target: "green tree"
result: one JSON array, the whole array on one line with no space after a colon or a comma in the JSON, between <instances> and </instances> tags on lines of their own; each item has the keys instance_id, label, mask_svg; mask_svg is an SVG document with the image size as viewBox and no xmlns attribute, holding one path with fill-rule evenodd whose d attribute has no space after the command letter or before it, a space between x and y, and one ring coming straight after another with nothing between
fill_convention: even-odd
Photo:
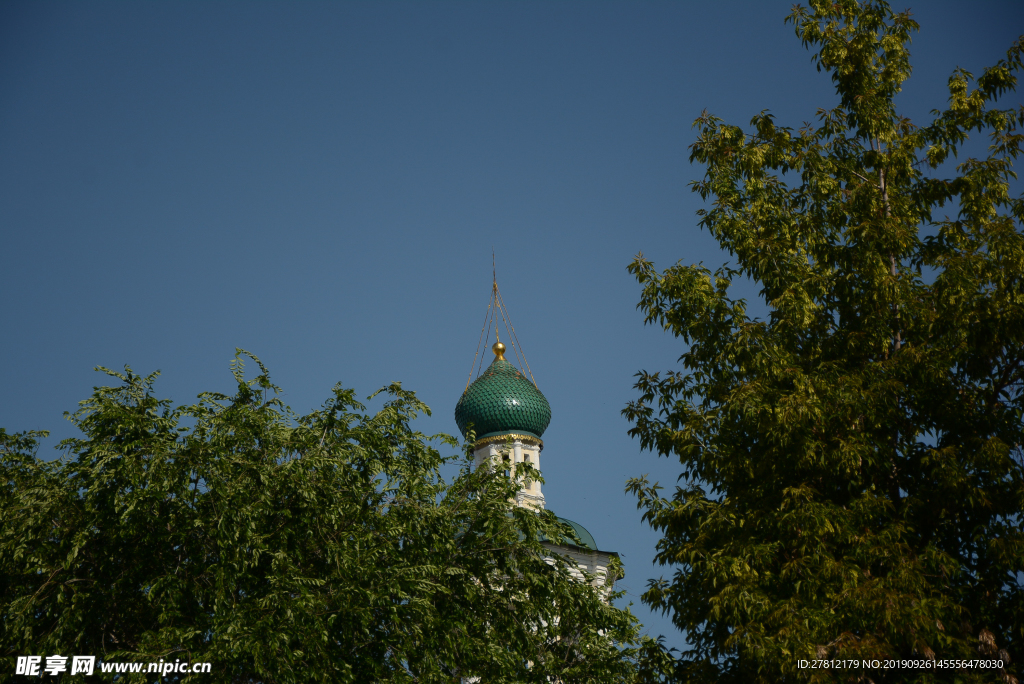
<instances>
[{"instance_id":1,"label":"green tree","mask_svg":"<svg viewBox=\"0 0 1024 684\"><path fill-rule=\"evenodd\" d=\"M450 437L427 438L409 425L427 407L397 384L384 389L389 398L381 411L368 416L351 391L338 387L322 409L298 418L282 405L262 363L257 378L245 380L240 356L234 366L236 395L201 394L197 404L176 408L151 393L156 374L113 373L120 386L98 388L71 418L84 435L62 442L65 459L47 462L35 457L37 433L12 435L0 430L0 646L8 669L17 655L94 655L107 662L177 660L212 663L211 674L165 676L165 680L216 682L451 682L475 675L488 682L616 682L630 679L637 625L630 613L605 604L598 588L572 580L570 568L537 540L572 534L549 513L536 514L509 503L517 485L498 471L470 468L466 455L442 456L437 446L458 444ZM449 482L438 473L443 464L464 458L460 473Z\"/></svg>"},{"instance_id":2,"label":"green tree","mask_svg":"<svg viewBox=\"0 0 1024 684\"><path fill-rule=\"evenodd\" d=\"M718 270L680 263L660 273L640 255L629 268L644 288L639 309L685 343L679 371L637 374L640 397L624 409L642 446L681 462L681 480L669 496L642 477L629 482L648 523L662 534L657 560L675 568L672 578L652 581L643 601L670 614L691 646L675 661L673 678L691 682L868 681L1013 682L1024 652L1024 420L1024 200L1011 194L1012 164L1020 152L1024 108L996 109L995 101L1015 88L1023 47L1019 39L1000 62L977 78L959 69L949 79L949 105L920 127L899 114L894 100L911 71L908 47L916 22L879 1L816 1L795 8L787 20L835 85L839 104L797 130L779 126L767 111L753 118L749 132L703 113L690 157L707 169L692 188L710 203L698 219L734 260ZM798 659L953 659L1002 657L1006 669L811 670L798 668ZM757 284L766 315L754 317L729 288L737 278ZM987 156L952 163L971 133L988 135Z\"/></svg>"}]
</instances>

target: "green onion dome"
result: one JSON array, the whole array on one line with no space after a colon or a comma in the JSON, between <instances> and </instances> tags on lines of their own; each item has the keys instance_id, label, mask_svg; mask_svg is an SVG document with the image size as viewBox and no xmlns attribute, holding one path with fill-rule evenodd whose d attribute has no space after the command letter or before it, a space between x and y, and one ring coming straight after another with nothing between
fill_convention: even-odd
<instances>
[{"instance_id":1,"label":"green onion dome","mask_svg":"<svg viewBox=\"0 0 1024 684\"><path fill-rule=\"evenodd\" d=\"M493 346L496 357L490 366L464 392L455 409L455 420L464 438L471 425L475 431L477 440L505 434L524 434L535 437L539 440L550 422L551 412L549 404L544 396L526 376L503 357L504 345L499 342Z\"/></svg>"}]
</instances>

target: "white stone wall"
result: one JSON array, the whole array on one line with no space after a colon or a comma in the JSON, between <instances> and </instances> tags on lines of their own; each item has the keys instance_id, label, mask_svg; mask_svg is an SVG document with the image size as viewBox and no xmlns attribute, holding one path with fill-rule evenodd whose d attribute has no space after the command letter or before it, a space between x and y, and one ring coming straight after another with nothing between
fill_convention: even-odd
<instances>
[{"instance_id":1,"label":"white stone wall","mask_svg":"<svg viewBox=\"0 0 1024 684\"><path fill-rule=\"evenodd\" d=\"M572 546L568 546L545 543L544 546L556 554L570 559L576 565L576 569L572 571L572 575L581 582L589 576L591 585L599 589L606 598L611 591L615 580L606 586L609 565L613 556L608 553L600 551L592 551Z\"/></svg>"},{"instance_id":2,"label":"white stone wall","mask_svg":"<svg viewBox=\"0 0 1024 684\"><path fill-rule=\"evenodd\" d=\"M504 470L511 477L517 477L516 469L519 464L528 463L540 472L541 445L530 440L513 439L510 445L508 440L493 441L482 445L474 451L476 468L488 462L492 467ZM612 555L598 551L591 551L577 547L552 544L544 544L555 553L571 558L578 568L574 573L578 580L583 581L585 576L589 575L594 586L604 587L607 571ZM516 497L516 505L540 509L545 509L545 502L540 481L528 481L521 477L521 488ZM604 592L610 592L612 586L608 586Z\"/></svg>"},{"instance_id":3,"label":"white stone wall","mask_svg":"<svg viewBox=\"0 0 1024 684\"><path fill-rule=\"evenodd\" d=\"M507 441L493 441L478 447L474 453L476 466L490 462L494 468L503 469L510 477L519 477L522 486L516 497L517 505L540 509L546 508L541 483L536 480L529 481L516 474L517 465L528 462L535 470L540 471L540 444L521 439L514 439L510 448Z\"/></svg>"},{"instance_id":4,"label":"white stone wall","mask_svg":"<svg viewBox=\"0 0 1024 684\"><path fill-rule=\"evenodd\" d=\"M513 439L510 449L508 440L495 441L479 446L474 453L475 468L490 462L491 467L504 470L510 477L517 477L517 464L530 463L539 473L541 448L539 443L521 439ZM579 547L545 543L543 545L553 553L569 559L575 566L571 571L574 578L581 582L589 580L606 601L613 587L614 580L606 585L608 570L613 555L605 552L588 550ZM545 501L539 480L530 482L521 477L522 483L516 498L516 505L538 509L545 509ZM462 679L463 684L479 684L480 678Z\"/></svg>"}]
</instances>

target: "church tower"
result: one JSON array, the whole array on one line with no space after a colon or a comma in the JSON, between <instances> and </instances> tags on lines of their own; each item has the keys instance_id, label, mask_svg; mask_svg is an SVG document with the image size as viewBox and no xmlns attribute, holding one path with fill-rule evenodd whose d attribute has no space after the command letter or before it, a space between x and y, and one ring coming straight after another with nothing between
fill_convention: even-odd
<instances>
[{"instance_id":1,"label":"church tower","mask_svg":"<svg viewBox=\"0 0 1024 684\"><path fill-rule=\"evenodd\" d=\"M529 378L521 369L525 362L495 281L491 301L480 338L493 327L497 339L499 317L505 325L506 335L520 363L519 369L504 357L508 348L498 339L491 348L494 358L488 368L467 386L455 408L456 423L464 438L468 438L471 428L474 433L474 463L477 468L487 464L520 481L515 503L519 506L540 510L548 507L540 482L523 476L523 466L528 463L537 472L541 472L541 454L544 448L542 437L551 420L551 408L525 363ZM543 543L553 552L571 558L578 568L577 577L583 581L585 572L594 583L610 592L612 582L607 582L609 563L618 553L599 550L593 537L583 526L564 518L557 518L572 528L579 541L565 538L558 543L548 540Z\"/></svg>"},{"instance_id":2,"label":"church tower","mask_svg":"<svg viewBox=\"0 0 1024 684\"><path fill-rule=\"evenodd\" d=\"M544 445L541 438L551 419L551 411L548 401L535 385L518 369L504 358L505 345L498 340L492 347L495 358L491 364L464 392L455 409L456 423L465 438L471 425L477 435L474 447L476 467L488 462L499 468L503 468L510 477L519 477L523 480L515 501L518 505L541 509L546 508L540 481L530 481L520 477L516 472L518 466L527 462L540 471L540 455Z\"/></svg>"}]
</instances>

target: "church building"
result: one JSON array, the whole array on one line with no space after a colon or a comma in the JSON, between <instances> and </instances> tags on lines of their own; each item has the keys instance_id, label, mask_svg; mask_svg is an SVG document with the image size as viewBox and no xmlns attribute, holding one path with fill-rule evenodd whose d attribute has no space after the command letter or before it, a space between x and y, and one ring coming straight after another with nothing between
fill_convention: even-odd
<instances>
[{"instance_id":1,"label":"church building","mask_svg":"<svg viewBox=\"0 0 1024 684\"><path fill-rule=\"evenodd\" d=\"M544 444L542 437L551 419L550 405L535 383L505 358L506 347L499 339L492 347L494 358L489 367L467 386L455 409L455 419L464 439L471 427L475 432L474 463L477 468L486 464L504 470L509 477L516 477L517 466L527 463L540 472ZM559 521L571 526L580 543L567 538L558 543L548 540L543 543L554 553L572 559L581 571L576 573L580 580L584 580L584 572L590 575L595 586L604 585L610 560L618 553L599 550L594 538L581 524L560 517ZM548 506L540 483L520 477L521 487L516 496L516 505L541 510ZM504 307L496 302L495 310Z\"/></svg>"}]
</instances>

